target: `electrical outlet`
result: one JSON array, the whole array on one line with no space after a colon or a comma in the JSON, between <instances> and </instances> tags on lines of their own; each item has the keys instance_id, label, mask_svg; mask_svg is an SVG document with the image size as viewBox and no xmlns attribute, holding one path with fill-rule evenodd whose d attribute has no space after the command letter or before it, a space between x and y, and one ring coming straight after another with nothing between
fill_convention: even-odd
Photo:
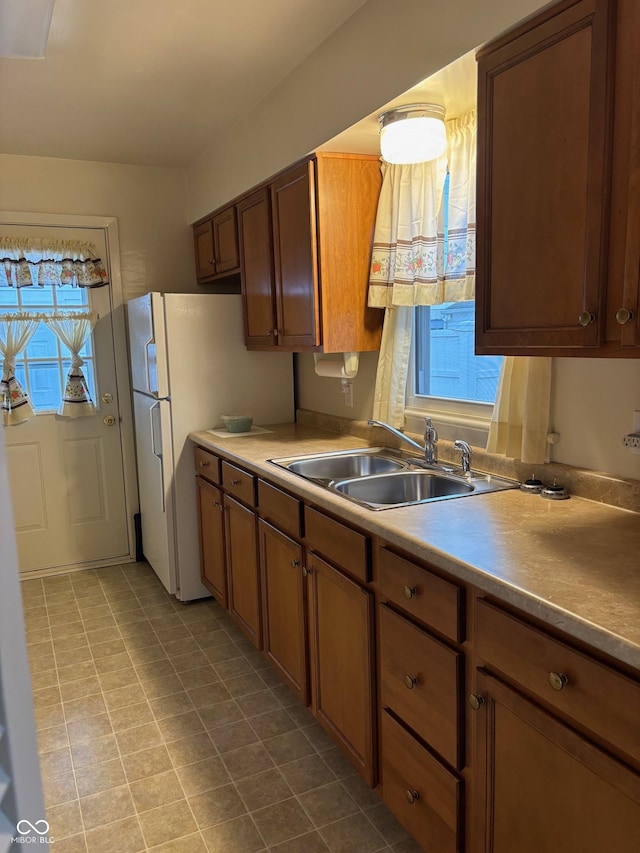
<instances>
[{"instance_id":1,"label":"electrical outlet","mask_svg":"<svg viewBox=\"0 0 640 853\"><path fill-rule=\"evenodd\" d=\"M640 411L637 410L633 412L632 432L623 437L623 445L630 448L632 453L640 453Z\"/></svg>"},{"instance_id":2,"label":"electrical outlet","mask_svg":"<svg viewBox=\"0 0 640 853\"><path fill-rule=\"evenodd\" d=\"M353 398L353 383L349 381L342 383L342 386L341 390L344 396L344 402L346 407L353 408L354 403Z\"/></svg>"}]
</instances>

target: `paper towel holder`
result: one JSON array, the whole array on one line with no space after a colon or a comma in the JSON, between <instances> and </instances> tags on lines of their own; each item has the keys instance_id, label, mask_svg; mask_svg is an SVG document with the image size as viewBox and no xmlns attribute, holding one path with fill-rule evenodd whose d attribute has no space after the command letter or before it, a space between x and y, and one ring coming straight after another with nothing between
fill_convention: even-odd
<instances>
[{"instance_id":1,"label":"paper towel holder","mask_svg":"<svg viewBox=\"0 0 640 853\"><path fill-rule=\"evenodd\" d=\"M314 368L317 375L321 376L338 378L342 380L348 379L352 379L357 375L359 364L359 352L346 352L342 354L342 362L332 358L328 358L323 354L314 353Z\"/></svg>"}]
</instances>

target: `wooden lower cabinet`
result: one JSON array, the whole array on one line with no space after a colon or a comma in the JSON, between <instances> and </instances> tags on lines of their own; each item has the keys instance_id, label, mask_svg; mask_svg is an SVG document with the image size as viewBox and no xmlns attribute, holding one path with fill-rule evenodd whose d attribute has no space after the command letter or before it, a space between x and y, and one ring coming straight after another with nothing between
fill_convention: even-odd
<instances>
[{"instance_id":1,"label":"wooden lower cabinet","mask_svg":"<svg viewBox=\"0 0 640 853\"><path fill-rule=\"evenodd\" d=\"M225 560L224 526L223 511L223 500L221 491L201 477L196 477L197 486L200 540L200 555L201 577L202 583L215 597L223 607L227 608L227 584Z\"/></svg>"},{"instance_id":2,"label":"wooden lower cabinet","mask_svg":"<svg viewBox=\"0 0 640 853\"><path fill-rule=\"evenodd\" d=\"M483 670L477 673L477 688L481 703L476 713L474 728L476 751L473 781L475 807L475 850L494 853L636 853L640 844L640 776L547 712Z\"/></svg>"},{"instance_id":3,"label":"wooden lower cabinet","mask_svg":"<svg viewBox=\"0 0 640 853\"><path fill-rule=\"evenodd\" d=\"M257 517L254 511L226 495L224 501L229 611L240 627L259 650L262 646L261 637L261 619L257 529Z\"/></svg>"},{"instance_id":4,"label":"wooden lower cabinet","mask_svg":"<svg viewBox=\"0 0 640 853\"><path fill-rule=\"evenodd\" d=\"M263 617L263 650L270 662L283 679L303 703L308 704L308 665L306 599L302 560L302 549L300 545L265 521L259 520L259 538Z\"/></svg>"},{"instance_id":5,"label":"wooden lower cabinet","mask_svg":"<svg viewBox=\"0 0 640 853\"><path fill-rule=\"evenodd\" d=\"M366 780L373 786L376 776L373 723L375 706L373 686L373 594L315 555L308 555L310 653L312 680L312 709L317 719L341 746Z\"/></svg>"}]
</instances>

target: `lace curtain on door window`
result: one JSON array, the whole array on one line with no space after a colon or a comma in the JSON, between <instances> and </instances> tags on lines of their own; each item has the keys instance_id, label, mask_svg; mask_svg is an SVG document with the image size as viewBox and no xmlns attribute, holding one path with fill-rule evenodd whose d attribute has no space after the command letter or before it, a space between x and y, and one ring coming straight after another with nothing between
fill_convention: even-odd
<instances>
[{"instance_id":1,"label":"lace curtain on door window","mask_svg":"<svg viewBox=\"0 0 640 853\"><path fill-rule=\"evenodd\" d=\"M0 351L3 357L3 371L0 383L0 391L2 402L3 424L10 425L21 423L34 415L34 411L26 392L16 377L16 358L25 349L39 325L40 317L24 313L0 315Z\"/></svg>"}]
</instances>

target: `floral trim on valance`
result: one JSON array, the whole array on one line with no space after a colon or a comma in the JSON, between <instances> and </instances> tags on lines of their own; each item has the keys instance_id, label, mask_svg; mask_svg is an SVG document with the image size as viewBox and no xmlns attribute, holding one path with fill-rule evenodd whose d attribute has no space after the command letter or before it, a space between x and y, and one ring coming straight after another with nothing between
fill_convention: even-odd
<instances>
[{"instance_id":1,"label":"floral trim on valance","mask_svg":"<svg viewBox=\"0 0 640 853\"><path fill-rule=\"evenodd\" d=\"M64 286L97 287L109 284L107 272L95 246L90 242L62 240L46 240L38 238L0 237L0 275L4 274L7 284L14 287L31 286Z\"/></svg>"}]
</instances>

